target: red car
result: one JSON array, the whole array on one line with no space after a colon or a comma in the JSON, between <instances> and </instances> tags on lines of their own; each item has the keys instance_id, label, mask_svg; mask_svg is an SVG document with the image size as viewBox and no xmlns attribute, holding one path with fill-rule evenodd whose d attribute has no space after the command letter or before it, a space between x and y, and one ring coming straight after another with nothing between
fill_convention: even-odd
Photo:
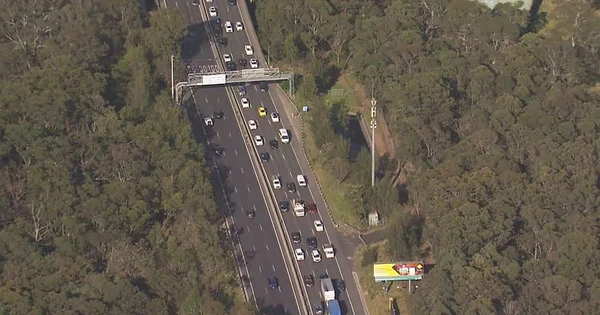
<instances>
[{"instance_id":1,"label":"red car","mask_svg":"<svg viewBox=\"0 0 600 315\"><path fill-rule=\"evenodd\" d=\"M312 214L317 212L317 208L316 204L312 203L310 204L308 204L307 209L308 207L308 211L311 215Z\"/></svg>"}]
</instances>

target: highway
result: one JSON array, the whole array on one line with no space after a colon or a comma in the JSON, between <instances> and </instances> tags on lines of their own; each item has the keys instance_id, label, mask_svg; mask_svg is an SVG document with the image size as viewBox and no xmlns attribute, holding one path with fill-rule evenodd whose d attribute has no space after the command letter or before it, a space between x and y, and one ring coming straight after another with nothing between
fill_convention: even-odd
<instances>
[{"instance_id":1,"label":"highway","mask_svg":"<svg viewBox=\"0 0 600 315\"><path fill-rule=\"evenodd\" d=\"M277 201L304 200L306 204L315 203L319 210L315 213L300 217L294 216L293 210L283 213L285 229L289 235L295 232L301 232L302 240L301 244L293 244L291 248L302 248L306 256L305 261L297 261L302 275L313 275L315 285L306 289L311 305L320 304L322 299L319 288L319 277L326 275L335 280L344 280L347 290L337 294L343 314L365 314L352 273L352 263L347 257L354 253L344 250L341 237L335 229L326 212L324 202L314 183L309 181L307 187L299 187L296 176L310 171L297 157L295 150L290 144L279 143L279 148L274 149L269 146L269 140L278 139L277 129L286 128L295 142L288 118L283 112L282 106L272 92L275 87L271 84L268 92L261 92L257 84L247 86L247 98L250 102L250 108L241 109L245 122L252 120L258 122L258 128L251 131L252 136L261 135L266 144L257 147L260 152L269 152L271 159L263 164L271 182L271 175L280 175L283 188L275 190ZM240 132L225 87L196 89L191 100L197 109L196 115L209 115L218 108L225 113L223 120L217 119L209 137L211 143L217 143L225 149L218 161L226 168L227 182L231 190L229 198L236 226L244 231L239 238L245 252L257 250L246 265L252 281L252 285L260 306L284 308L290 315L299 312L278 244L266 206ZM220 59L223 54L231 54L236 61L241 58L249 59L255 56L246 56L244 45L251 44L245 26L243 31L223 34L229 39L228 47L218 47ZM234 24L243 19L238 5L231 6L224 0L216 0L208 3L202 1L200 5L215 6L223 24L228 20ZM199 64L209 71L220 68L209 46L190 50L198 52L192 58L194 64ZM169 0L183 11L191 24L198 23L201 16L190 0ZM306 241L307 237L316 237L323 260L317 263L312 261ZM281 286L281 292L273 292L268 287L266 278L272 275L278 276ZM336 258L326 259L322 250L322 244L332 244L336 249ZM323 232L316 232L313 222L318 219L326 224ZM246 210L256 208L256 218L248 219L241 207ZM280 112L280 122L273 122L269 117L271 112ZM287 183L296 183L297 193L287 192ZM268 113L266 117L259 117L258 107L264 107ZM234 106L240 103L241 98L236 91ZM186 52L182 52L182 59L186 59Z\"/></svg>"},{"instance_id":2,"label":"highway","mask_svg":"<svg viewBox=\"0 0 600 315\"><path fill-rule=\"evenodd\" d=\"M185 106L197 139L203 141L208 153L207 162L216 164L212 171L218 171L220 180L213 184L223 188L223 198L220 202L221 211L229 217L230 229L240 231L235 247L238 265L245 281L244 288L251 301L266 314L301 314L289 277L289 273L283 260L279 243L273 228L273 224L266 208L265 201L245 147L242 135L237 125L228 95L224 87L205 87L195 89L191 98L187 99ZM169 0L166 5L179 8L187 21L189 34L183 45L182 58L192 64L204 66L209 71L218 68L208 41L199 8L192 5L191 1ZM204 128L203 117L212 115L216 111L223 111L223 119L215 119L214 127ZM268 277L277 277L280 288L274 290L269 287ZM224 151L219 155L213 154L213 146ZM248 210L254 212L256 217L250 219L247 214Z\"/></svg>"}]
</instances>

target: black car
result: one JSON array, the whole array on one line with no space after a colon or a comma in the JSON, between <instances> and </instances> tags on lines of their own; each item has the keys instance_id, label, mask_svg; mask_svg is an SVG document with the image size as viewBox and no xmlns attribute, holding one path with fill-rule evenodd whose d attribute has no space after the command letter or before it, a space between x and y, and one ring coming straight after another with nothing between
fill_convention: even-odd
<instances>
[{"instance_id":1,"label":"black car","mask_svg":"<svg viewBox=\"0 0 600 315\"><path fill-rule=\"evenodd\" d=\"M279 203L279 207L280 211L285 212L287 212L289 209L289 202L287 201L280 201Z\"/></svg>"},{"instance_id":2,"label":"black car","mask_svg":"<svg viewBox=\"0 0 600 315\"><path fill-rule=\"evenodd\" d=\"M279 146L279 144L277 140L271 140L269 143L272 149L277 149Z\"/></svg>"},{"instance_id":3,"label":"black car","mask_svg":"<svg viewBox=\"0 0 600 315\"><path fill-rule=\"evenodd\" d=\"M224 113L221 111L215 111L214 116L218 119L222 119L224 117Z\"/></svg>"},{"instance_id":4,"label":"black car","mask_svg":"<svg viewBox=\"0 0 600 315\"><path fill-rule=\"evenodd\" d=\"M316 249L318 246L317 242L317 238L315 237L310 237L306 239L307 243L307 247L311 249Z\"/></svg>"},{"instance_id":5,"label":"black car","mask_svg":"<svg viewBox=\"0 0 600 315\"><path fill-rule=\"evenodd\" d=\"M230 62L226 62L226 69L229 71L234 71L236 70L236 66L234 62L232 61L228 61Z\"/></svg>"},{"instance_id":6,"label":"black car","mask_svg":"<svg viewBox=\"0 0 600 315\"><path fill-rule=\"evenodd\" d=\"M255 212L252 210L248 210L246 213L248 218L253 219L255 216Z\"/></svg>"},{"instance_id":7,"label":"black car","mask_svg":"<svg viewBox=\"0 0 600 315\"><path fill-rule=\"evenodd\" d=\"M300 232L293 232L291 235L293 243L295 244L299 244L301 241L301 236Z\"/></svg>"},{"instance_id":8,"label":"black car","mask_svg":"<svg viewBox=\"0 0 600 315\"><path fill-rule=\"evenodd\" d=\"M213 20L214 24L215 25L219 27L222 27L222 22L221 18L218 17Z\"/></svg>"},{"instance_id":9,"label":"black car","mask_svg":"<svg viewBox=\"0 0 600 315\"><path fill-rule=\"evenodd\" d=\"M336 287L339 292L344 292L346 288L345 285L344 281L340 279L338 279L335 284Z\"/></svg>"},{"instance_id":10,"label":"black car","mask_svg":"<svg viewBox=\"0 0 600 315\"><path fill-rule=\"evenodd\" d=\"M277 289L279 286L278 281L276 277L269 277L268 280L269 287L272 289Z\"/></svg>"},{"instance_id":11,"label":"black car","mask_svg":"<svg viewBox=\"0 0 600 315\"><path fill-rule=\"evenodd\" d=\"M199 4L199 0L193 0L192 3L194 6L198 6Z\"/></svg>"},{"instance_id":12,"label":"black car","mask_svg":"<svg viewBox=\"0 0 600 315\"><path fill-rule=\"evenodd\" d=\"M238 89L238 94L241 96L245 96L247 92L246 88L243 86L239 86Z\"/></svg>"},{"instance_id":13,"label":"black car","mask_svg":"<svg viewBox=\"0 0 600 315\"><path fill-rule=\"evenodd\" d=\"M320 304L315 304L313 305L314 313L314 314L318 315L322 315L323 313L323 306Z\"/></svg>"},{"instance_id":14,"label":"black car","mask_svg":"<svg viewBox=\"0 0 600 315\"><path fill-rule=\"evenodd\" d=\"M218 39L218 42L221 47L227 47L228 45L228 39L224 37L222 37Z\"/></svg>"},{"instance_id":15,"label":"black car","mask_svg":"<svg viewBox=\"0 0 600 315\"><path fill-rule=\"evenodd\" d=\"M265 153L261 153L260 156L261 162L265 163L269 161L270 160L270 156L269 153L263 152Z\"/></svg>"},{"instance_id":16,"label":"black car","mask_svg":"<svg viewBox=\"0 0 600 315\"><path fill-rule=\"evenodd\" d=\"M268 92L268 84L265 82L261 82L262 83L259 83L261 93L262 92Z\"/></svg>"},{"instance_id":17,"label":"black car","mask_svg":"<svg viewBox=\"0 0 600 315\"><path fill-rule=\"evenodd\" d=\"M293 183L288 183L287 186L288 192L293 193L297 192L296 191L296 185Z\"/></svg>"},{"instance_id":18,"label":"black car","mask_svg":"<svg viewBox=\"0 0 600 315\"><path fill-rule=\"evenodd\" d=\"M314 284L314 279L312 275L305 275L303 276L304 284L308 287L312 287Z\"/></svg>"},{"instance_id":19,"label":"black car","mask_svg":"<svg viewBox=\"0 0 600 315\"><path fill-rule=\"evenodd\" d=\"M221 37L223 34L223 30L221 25L215 23L212 28L213 30L214 35L217 37Z\"/></svg>"},{"instance_id":20,"label":"black car","mask_svg":"<svg viewBox=\"0 0 600 315\"><path fill-rule=\"evenodd\" d=\"M240 59L239 61L238 59L238 63L240 67L241 68L247 68L247 66L248 64L246 59Z\"/></svg>"},{"instance_id":21,"label":"black car","mask_svg":"<svg viewBox=\"0 0 600 315\"><path fill-rule=\"evenodd\" d=\"M235 5L236 4L236 0L229 0L227 1L229 5Z\"/></svg>"}]
</instances>

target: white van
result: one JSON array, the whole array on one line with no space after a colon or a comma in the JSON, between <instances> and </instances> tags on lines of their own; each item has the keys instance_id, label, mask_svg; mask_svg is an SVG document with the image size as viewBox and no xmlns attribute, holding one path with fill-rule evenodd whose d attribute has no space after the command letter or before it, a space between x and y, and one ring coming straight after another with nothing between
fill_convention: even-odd
<instances>
[{"instance_id":1,"label":"white van","mask_svg":"<svg viewBox=\"0 0 600 315\"><path fill-rule=\"evenodd\" d=\"M282 128L283 129L279 129L278 133L281 141L283 143L289 143L290 139L287 130Z\"/></svg>"},{"instance_id":2,"label":"white van","mask_svg":"<svg viewBox=\"0 0 600 315\"><path fill-rule=\"evenodd\" d=\"M307 185L305 179L304 175L300 174L301 175L297 175L297 181L299 186L301 187L305 187Z\"/></svg>"}]
</instances>

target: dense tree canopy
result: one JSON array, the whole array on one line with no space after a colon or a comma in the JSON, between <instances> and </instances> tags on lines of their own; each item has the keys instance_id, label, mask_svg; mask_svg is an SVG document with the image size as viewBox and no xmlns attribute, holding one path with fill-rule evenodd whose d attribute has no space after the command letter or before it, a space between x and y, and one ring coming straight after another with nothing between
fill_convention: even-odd
<instances>
[{"instance_id":1,"label":"dense tree canopy","mask_svg":"<svg viewBox=\"0 0 600 315\"><path fill-rule=\"evenodd\" d=\"M43 1L4 1L0 16L0 207L0 314L249 314L251 308L234 298L236 294L234 269L219 227L221 223L201 148L193 139L189 124L182 113L161 90L166 81L161 74L170 54L176 52L185 27L177 10L162 10L146 14L141 11L137 0Z\"/></svg>"},{"instance_id":2,"label":"dense tree canopy","mask_svg":"<svg viewBox=\"0 0 600 315\"><path fill-rule=\"evenodd\" d=\"M395 138L398 161L413 171L408 176L406 204L396 207L388 227L389 250L398 259L424 258L436 263L414 296L413 306L417 314L597 314L600 309L599 191L600 87L600 16L592 0L552 0L552 12L532 14L503 3L492 10L475 2L466 0L390 0L386 1L318 0L259 0L256 9L261 44L270 46L271 58L298 65L304 60L318 85L298 92L326 90L327 74L333 71L314 71L320 69L348 69L367 86L373 84ZM318 113L322 119L332 115L315 103L314 118ZM415 217L423 220L421 228L414 229ZM316 133L327 135L328 131L321 125ZM333 136L318 138L335 144Z\"/></svg>"}]
</instances>

